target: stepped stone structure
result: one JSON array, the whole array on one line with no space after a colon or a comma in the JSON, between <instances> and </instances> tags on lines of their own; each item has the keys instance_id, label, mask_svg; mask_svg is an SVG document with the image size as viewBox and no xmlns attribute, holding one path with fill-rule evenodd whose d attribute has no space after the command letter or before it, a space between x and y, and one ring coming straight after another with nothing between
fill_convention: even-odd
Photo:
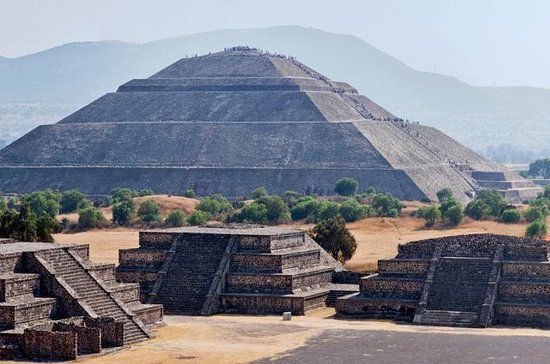
<instances>
[{"instance_id":1,"label":"stepped stone structure","mask_svg":"<svg viewBox=\"0 0 550 364\"><path fill-rule=\"evenodd\" d=\"M16 242L10 239L1 239L0 244L0 359L11 359L25 357L35 359L75 359L78 355L98 353L107 348L123 346L152 337L151 327L162 322L162 306L139 303L139 284L122 284L115 281L114 264L92 264L89 260L89 250L87 245L67 246L49 243L32 243Z\"/></svg>"},{"instance_id":2,"label":"stepped stone structure","mask_svg":"<svg viewBox=\"0 0 550 364\"><path fill-rule=\"evenodd\" d=\"M374 318L386 318L411 321L417 324L455 326L482 327L498 324L517 326L529 326L550 327L550 263L548 259L549 242L501 235L483 234L474 234L417 241L399 246L398 255L392 259L378 260L378 273L362 279L359 293L337 298L336 307L338 314Z\"/></svg>"},{"instance_id":3,"label":"stepped stone structure","mask_svg":"<svg viewBox=\"0 0 550 364\"><path fill-rule=\"evenodd\" d=\"M474 190L490 187L500 189L510 201L516 202L536 196L541 189L500 165L488 161L434 128L406 122L396 117L345 83L333 81L294 59L245 47L234 47L218 53L182 59L146 79L132 80L120 86L116 92L107 94L55 124L40 126L0 151L0 190L9 193L21 193L48 187L60 190L76 188L90 195L107 195L115 187L151 188L160 193L181 194L191 186L200 196L217 192L229 197L246 196L256 187L265 186L270 193L282 193L289 189L301 192L332 193L336 181L343 177L354 177L363 187L372 186L378 191L390 193L401 199L420 200L436 200L436 191L449 186L457 198L465 202Z\"/></svg>"},{"instance_id":4,"label":"stepped stone structure","mask_svg":"<svg viewBox=\"0 0 550 364\"><path fill-rule=\"evenodd\" d=\"M355 291L354 285L334 285L330 282L335 271L342 271L342 266L323 250L304 232L284 228L236 225L238 226L192 227L140 232L140 248L120 250L120 264L116 269L117 281L139 283L141 287L142 302L163 304L166 312L172 314L206 315L221 312L264 313L279 313L287 311L300 315L311 309L325 306L327 299L334 301L335 297Z\"/></svg>"}]
</instances>

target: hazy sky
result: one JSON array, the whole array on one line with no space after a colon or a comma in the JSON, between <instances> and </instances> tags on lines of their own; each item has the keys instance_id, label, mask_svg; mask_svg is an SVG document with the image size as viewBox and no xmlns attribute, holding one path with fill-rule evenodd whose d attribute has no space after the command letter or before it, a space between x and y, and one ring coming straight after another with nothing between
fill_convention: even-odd
<instances>
[{"instance_id":1,"label":"hazy sky","mask_svg":"<svg viewBox=\"0 0 550 364\"><path fill-rule=\"evenodd\" d=\"M526 85L550 88L550 1L546 0L333 0L197 0L193 1L143 0L0 0L0 55L14 57L38 51L70 41L115 39L133 42L140 42L216 29L265 27L277 25L298 25L357 36L419 70L449 74L474 85Z\"/></svg>"}]
</instances>

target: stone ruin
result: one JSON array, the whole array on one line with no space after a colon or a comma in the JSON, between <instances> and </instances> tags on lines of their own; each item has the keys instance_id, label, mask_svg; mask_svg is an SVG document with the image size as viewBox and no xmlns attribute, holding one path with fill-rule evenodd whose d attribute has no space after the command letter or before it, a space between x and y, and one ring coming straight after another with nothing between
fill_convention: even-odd
<instances>
[{"instance_id":1,"label":"stone ruin","mask_svg":"<svg viewBox=\"0 0 550 364\"><path fill-rule=\"evenodd\" d=\"M115 281L114 264L92 264L89 260L89 249L87 245L69 246L47 243L34 243L16 242L10 239L0 239L0 359L11 359L22 358L60 360L74 359L81 355L98 353L147 339L152 337L151 327L162 322L162 306L139 303L139 284L122 284Z\"/></svg>"},{"instance_id":2,"label":"stone ruin","mask_svg":"<svg viewBox=\"0 0 550 364\"><path fill-rule=\"evenodd\" d=\"M116 278L122 282L139 283L141 288L141 301L148 303L162 303L167 314L207 315L220 312L259 313L280 313L288 311L300 315L310 310L332 304L338 296L356 291L356 285L336 284L332 283L335 272L343 272L342 266L305 233L297 230L273 227L218 226L214 227L192 227L140 232L140 248L119 250L120 264L116 269Z\"/></svg>"},{"instance_id":3,"label":"stone ruin","mask_svg":"<svg viewBox=\"0 0 550 364\"><path fill-rule=\"evenodd\" d=\"M548 259L548 242L493 234L474 234L416 241L399 246L396 258L378 260L378 273L362 278L359 293L351 294L337 299L336 310L341 315L350 315L368 318L384 318L408 321L424 325L464 326L469 327L486 327L497 324L513 326L550 327L550 263Z\"/></svg>"},{"instance_id":4,"label":"stone ruin","mask_svg":"<svg viewBox=\"0 0 550 364\"><path fill-rule=\"evenodd\" d=\"M135 189L152 188L157 192L180 195L190 187L201 196L216 192L228 197L248 196L257 186L265 186L270 193L281 194L288 190L320 194L332 193L336 181L343 177L353 177L365 188L370 186L404 200L436 200L436 191L448 187L464 203L474 191L484 188L498 188L510 202L519 202L536 196L540 188L500 165L485 159L434 128L407 122L396 117L346 83L333 81L293 58L245 47L234 47L218 53L182 59L146 79L131 80L55 124L40 126L0 151L0 192L21 193L46 188L65 190L76 188L89 195L109 195L114 188L127 187Z\"/></svg>"}]
</instances>

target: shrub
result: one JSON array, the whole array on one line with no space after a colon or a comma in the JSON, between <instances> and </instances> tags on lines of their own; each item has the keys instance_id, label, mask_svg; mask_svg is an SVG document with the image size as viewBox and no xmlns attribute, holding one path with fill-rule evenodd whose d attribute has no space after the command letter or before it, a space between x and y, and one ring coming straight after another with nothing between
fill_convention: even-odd
<instances>
[{"instance_id":1,"label":"shrub","mask_svg":"<svg viewBox=\"0 0 550 364\"><path fill-rule=\"evenodd\" d=\"M0 195L0 213L1 213L6 210L7 210L7 204L3 196Z\"/></svg>"},{"instance_id":2,"label":"shrub","mask_svg":"<svg viewBox=\"0 0 550 364\"><path fill-rule=\"evenodd\" d=\"M283 223L291 221L290 211L287 205L281 197L275 196L266 196L257 201L257 202L262 204L266 206L267 210L267 221L273 223Z\"/></svg>"},{"instance_id":3,"label":"shrub","mask_svg":"<svg viewBox=\"0 0 550 364\"><path fill-rule=\"evenodd\" d=\"M541 219L534 221L527 226L525 235L528 237L533 238L543 238L547 233L547 227L545 222Z\"/></svg>"},{"instance_id":4,"label":"shrub","mask_svg":"<svg viewBox=\"0 0 550 364\"><path fill-rule=\"evenodd\" d=\"M434 225L437 220L441 218L441 213L438 207L434 205L430 205L432 206L425 206L420 208L417 212L418 216L426 220L425 226L430 227Z\"/></svg>"},{"instance_id":5,"label":"shrub","mask_svg":"<svg viewBox=\"0 0 550 364\"><path fill-rule=\"evenodd\" d=\"M526 221L530 223L540 219L543 219L545 216L544 211L542 208L538 207L529 207L524 213L524 217Z\"/></svg>"},{"instance_id":6,"label":"shrub","mask_svg":"<svg viewBox=\"0 0 550 364\"><path fill-rule=\"evenodd\" d=\"M22 202L27 203L32 212L37 218L44 215L48 215L54 218L59 214L60 207L59 202L61 198L61 194L50 189L47 189L42 191L37 191L27 194L22 197Z\"/></svg>"},{"instance_id":7,"label":"shrub","mask_svg":"<svg viewBox=\"0 0 550 364\"><path fill-rule=\"evenodd\" d=\"M356 221L365 217L369 214L370 206L361 205L360 203L353 199L349 199L340 205L339 209L339 213L346 222L351 222Z\"/></svg>"},{"instance_id":8,"label":"shrub","mask_svg":"<svg viewBox=\"0 0 550 364\"><path fill-rule=\"evenodd\" d=\"M485 218L489 216L491 211L489 206L482 201L480 200L474 200L469 203L468 204L465 209L465 214L471 218L476 220L480 220Z\"/></svg>"},{"instance_id":9,"label":"shrub","mask_svg":"<svg viewBox=\"0 0 550 364\"><path fill-rule=\"evenodd\" d=\"M101 210L93 207L89 207L79 210L78 224L80 228L85 229L92 228L96 228L101 226L105 224L106 220Z\"/></svg>"},{"instance_id":10,"label":"shrub","mask_svg":"<svg viewBox=\"0 0 550 364\"><path fill-rule=\"evenodd\" d=\"M327 200L323 200L318 203L316 210L312 214L314 222L318 222L323 220L327 220L335 218L339 216L339 206L336 202Z\"/></svg>"},{"instance_id":11,"label":"shrub","mask_svg":"<svg viewBox=\"0 0 550 364\"><path fill-rule=\"evenodd\" d=\"M444 213L443 218L446 224L450 226L457 226L462 222L464 218L464 214L461 206L459 205L455 205L446 210L445 215Z\"/></svg>"},{"instance_id":12,"label":"shrub","mask_svg":"<svg viewBox=\"0 0 550 364\"><path fill-rule=\"evenodd\" d=\"M203 211L208 213L212 216L217 216L222 213L229 212L233 211L233 206L229 201L218 194L213 194L203 199L202 199L197 207L198 210Z\"/></svg>"},{"instance_id":13,"label":"shrub","mask_svg":"<svg viewBox=\"0 0 550 364\"><path fill-rule=\"evenodd\" d=\"M190 225L194 226L203 225L210 219L210 214L204 211L197 210L192 213L192 214L188 216L187 221Z\"/></svg>"},{"instance_id":14,"label":"shrub","mask_svg":"<svg viewBox=\"0 0 550 364\"><path fill-rule=\"evenodd\" d=\"M354 238L346 227L344 219L340 217L330 219L321 221L315 225L312 231L312 237L318 244L336 259L343 263L351 258L355 252L357 247L357 244Z\"/></svg>"},{"instance_id":15,"label":"shrub","mask_svg":"<svg viewBox=\"0 0 550 364\"><path fill-rule=\"evenodd\" d=\"M498 191L494 190L481 190L472 202L471 202L466 206L465 213L470 217L477 220L483 219L490 216L499 217L507 205L505 199Z\"/></svg>"},{"instance_id":16,"label":"shrub","mask_svg":"<svg viewBox=\"0 0 550 364\"><path fill-rule=\"evenodd\" d=\"M112 211L113 217L113 221L118 224L121 225L127 224L133 216L135 212L135 202L131 199L126 201L117 203L113 206Z\"/></svg>"},{"instance_id":17,"label":"shrub","mask_svg":"<svg viewBox=\"0 0 550 364\"><path fill-rule=\"evenodd\" d=\"M236 217L236 221L239 222L264 223L268 221L268 209L266 205L257 202L253 202L253 203L242 208L240 212Z\"/></svg>"},{"instance_id":18,"label":"shrub","mask_svg":"<svg viewBox=\"0 0 550 364\"><path fill-rule=\"evenodd\" d=\"M339 179L336 183L334 191L338 194L342 196L353 196L357 193L359 185L357 181L353 178L345 177L346 178Z\"/></svg>"},{"instance_id":19,"label":"shrub","mask_svg":"<svg viewBox=\"0 0 550 364\"><path fill-rule=\"evenodd\" d=\"M439 208L440 211L442 216L444 216L449 209L455 206L459 206L462 210L462 208L460 204L454 197L450 196L443 200Z\"/></svg>"},{"instance_id":20,"label":"shrub","mask_svg":"<svg viewBox=\"0 0 550 364\"><path fill-rule=\"evenodd\" d=\"M23 203L19 212L10 209L3 212L0 217L0 237L13 238L20 241L29 242L34 242L38 241L45 242L53 242L52 234L60 231L60 224L52 217L47 214L37 217L32 211L28 203Z\"/></svg>"},{"instance_id":21,"label":"shrub","mask_svg":"<svg viewBox=\"0 0 550 364\"><path fill-rule=\"evenodd\" d=\"M141 197L150 196L154 194L153 190L151 189L142 189L137 192L137 193L139 197Z\"/></svg>"},{"instance_id":22,"label":"shrub","mask_svg":"<svg viewBox=\"0 0 550 364\"><path fill-rule=\"evenodd\" d=\"M257 200L268 195L268 194L265 188L263 187L259 187L257 188L251 192L251 195L252 199Z\"/></svg>"},{"instance_id":23,"label":"shrub","mask_svg":"<svg viewBox=\"0 0 550 364\"><path fill-rule=\"evenodd\" d=\"M147 222L154 222L152 221L160 222L162 219L161 214L161 210L158 204L152 199L148 199L143 202L139 207L137 214L140 219Z\"/></svg>"},{"instance_id":24,"label":"shrub","mask_svg":"<svg viewBox=\"0 0 550 364\"><path fill-rule=\"evenodd\" d=\"M440 190L436 193L436 194L439 201L442 202L448 199L453 197L453 193L451 189L449 188L444 188Z\"/></svg>"},{"instance_id":25,"label":"shrub","mask_svg":"<svg viewBox=\"0 0 550 364\"><path fill-rule=\"evenodd\" d=\"M284 193L282 197L284 201L287 205L290 208L294 207L304 196L297 192L289 190Z\"/></svg>"},{"instance_id":26,"label":"shrub","mask_svg":"<svg viewBox=\"0 0 550 364\"><path fill-rule=\"evenodd\" d=\"M169 214L165 221L165 224L170 227L180 227L184 225L185 221L185 215L183 211L178 210L174 210L169 213Z\"/></svg>"},{"instance_id":27,"label":"shrub","mask_svg":"<svg viewBox=\"0 0 550 364\"><path fill-rule=\"evenodd\" d=\"M510 208L503 211L500 217L500 221L504 223L509 224L519 223L521 219L521 215L519 211L518 210L514 208Z\"/></svg>"},{"instance_id":28,"label":"shrub","mask_svg":"<svg viewBox=\"0 0 550 364\"><path fill-rule=\"evenodd\" d=\"M314 214L317 210L319 206L319 201L316 200L308 196L307 199L299 202L290 210L292 221L301 220L306 218Z\"/></svg>"},{"instance_id":29,"label":"shrub","mask_svg":"<svg viewBox=\"0 0 550 364\"><path fill-rule=\"evenodd\" d=\"M186 190L184 194L184 197L191 198L195 198L196 196L196 195L193 189L191 188L190 188Z\"/></svg>"},{"instance_id":30,"label":"shrub","mask_svg":"<svg viewBox=\"0 0 550 364\"><path fill-rule=\"evenodd\" d=\"M137 192L127 188L117 188L112 191L111 196L111 200L112 204L120 203L123 202L131 200L136 197L138 197L138 196Z\"/></svg>"},{"instance_id":31,"label":"shrub","mask_svg":"<svg viewBox=\"0 0 550 364\"><path fill-rule=\"evenodd\" d=\"M400 215L402 206L400 200L388 194L378 194L373 198L371 206L374 210L378 216L387 217L396 217Z\"/></svg>"},{"instance_id":32,"label":"shrub","mask_svg":"<svg viewBox=\"0 0 550 364\"><path fill-rule=\"evenodd\" d=\"M73 189L74 190L69 190L64 192L61 197L60 202L60 213L68 213L72 212L92 206L92 203L88 200L84 194L77 190Z\"/></svg>"}]
</instances>

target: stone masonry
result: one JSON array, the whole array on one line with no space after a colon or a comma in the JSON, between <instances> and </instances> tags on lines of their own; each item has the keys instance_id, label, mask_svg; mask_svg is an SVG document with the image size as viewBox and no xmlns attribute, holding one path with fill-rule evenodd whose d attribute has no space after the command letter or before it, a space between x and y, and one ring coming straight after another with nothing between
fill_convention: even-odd
<instances>
[{"instance_id":1,"label":"stone masonry","mask_svg":"<svg viewBox=\"0 0 550 364\"><path fill-rule=\"evenodd\" d=\"M368 318L387 318L414 322L418 324L455 326L486 327L496 324L524 326L550 327L550 263L548 259L548 243L544 241L489 234L474 234L417 241L400 246L396 258L378 260L378 273L362 278L360 292L338 298L336 304L337 312L342 315L350 315Z\"/></svg>"},{"instance_id":2,"label":"stone masonry","mask_svg":"<svg viewBox=\"0 0 550 364\"><path fill-rule=\"evenodd\" d=\"M89 250L87 245L69 246L47 243L24 243L4 240L0 245L0 357L4 359L15 359L21 357L36 359L74 359L79 355L101 352L105 348L123 346L152 337L151 327L162 322L162 305L145 305L139 302L139 286L135 284L121 284L115 281L113 264L92 264L89 260Z\"/></svg>"},{"instance_id":3,"label":"stone masonry","mask_svg":"<svg viewBox=\"0 0 550 364\"><path fill-rule=\"evenodd\" d=\"M141 298L143 302L163 304L166 312L172 314L212 314L218 312L275 313L290 311L296 314L303 314L309 310L324 306L332 287L332 275L335 270L343 270L340 265L303 232L290 229L254 226L250 227L236 226L217 227L192 227L140 232L140 248L120 250L120 264L116 270L117 279L122 282L140 283L141 289ZM339 287L343 290L333 293L339 295L351 292L349 287Z\"/></svg>"}]
</instances>

